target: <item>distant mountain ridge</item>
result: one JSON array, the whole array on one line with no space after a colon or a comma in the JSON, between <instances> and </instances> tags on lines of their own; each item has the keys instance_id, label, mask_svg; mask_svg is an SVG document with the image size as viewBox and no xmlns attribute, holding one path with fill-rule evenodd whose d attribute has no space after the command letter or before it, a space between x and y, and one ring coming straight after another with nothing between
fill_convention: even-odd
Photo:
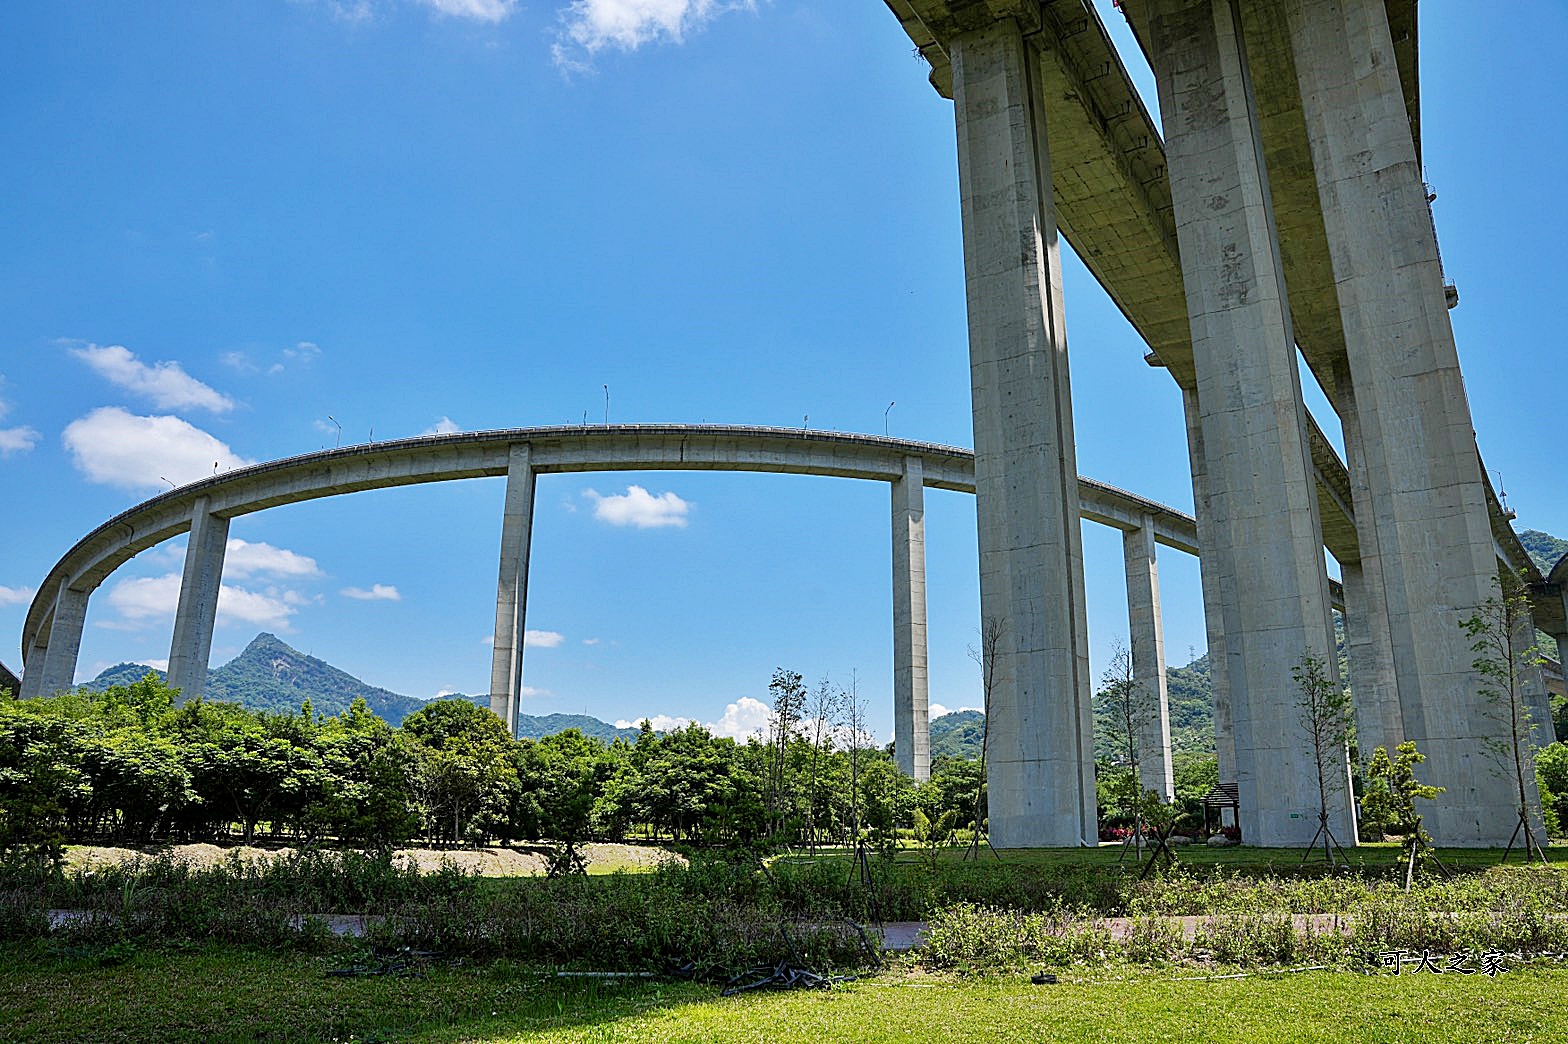
<instances>
[{"instance_id":1,"label":"distant mountain ridge","mask_svg":"<svg viewBox=\"0 0 1568 1044\"><path fill-rule=\"evenodd\" d=\"M303 654L270 633L260 633L237 657L220 667L208 670L206 699L236 703L251 709L277 713L296 713L307 698L316 712L331 716L347 711L356 698L364 698L371 711L395 726L431 701L373 686L317 658ZM543 716L519 715L518 737L535 739L577 727L585 735L609 742L618 737L635 740L637 729L620 729L587 715L552 714ZM123 663L108 668L81 687L95 691L138 681L150 671L166 681L166 673L141 664ZM490 696L455 693L438 698L467 700L488 708Z\"/></svg>"}]
</instances>

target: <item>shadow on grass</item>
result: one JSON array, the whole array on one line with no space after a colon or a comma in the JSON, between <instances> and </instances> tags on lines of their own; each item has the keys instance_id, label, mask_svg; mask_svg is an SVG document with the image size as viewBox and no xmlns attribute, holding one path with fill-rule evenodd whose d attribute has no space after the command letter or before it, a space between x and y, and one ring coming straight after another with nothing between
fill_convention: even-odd
<instances>
[{"instance_id":1,"label":"shadow on grass","mask_svg":"<svg viewBox=\"0 0 1568 1044\"><path fill-rule=\"evenodd\" d=\"M218 945L163 949L139 949L127 946L71 947L45 942L0 947L0 1010L6 1011L6 1039L37 1041L241 1041L463 1039L481 1039L598 1026L663 1008L713 999L717 988L679 981L560 979L550 970L502 961L473 966L435 961L407 976L330 977L328 971L349 963L343 955L321 957Z\"/></svg>"}]
</instances>

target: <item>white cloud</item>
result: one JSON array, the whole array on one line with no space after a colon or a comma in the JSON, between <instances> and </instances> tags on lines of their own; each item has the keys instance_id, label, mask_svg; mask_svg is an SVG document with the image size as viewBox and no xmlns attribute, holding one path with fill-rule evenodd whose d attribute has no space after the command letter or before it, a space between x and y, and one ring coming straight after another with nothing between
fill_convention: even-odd
<instances>
[{"instance_id":1,"label":"white cloud","mask_svg":"<svg viewBox=\"0 0 1568 1044\"><path fill-rule=\"evenodd\" d=\"M565 636L558 632L529 629L525 631L525 648L555 648L561 646L565 641Z\"/></svg>"},{"instance_id":2,"label":"white cloud","mask_svg":"<svg viewBox=\"0 0 1568 1044\"><path fill-rule=\"evenodd\" d=\"M939 703L933 702L928 705L929 720L934 720L952 713L957 713L967 711L977 711L981 709L977 707L961 707L954 709L950 709Z\"/></svg>"},{"instance_id":3,"label":"white cloud","mask_svg":"<svg viewBox=\"0 0 1568 1044\"><path fill-rule=\"evenodd\" d=\"M629 485L625 494L602 495L594 490L586 490L583 495L594 503L594 517L616 526L634 526L638 528L685 527L691 504L671 491L654 496L641 486Z\"/></svg>"},{"instance_id":4,"label":"white cloud","mask_svg":"<svg viewBox=\"0 0 1568 1044\"><path fill-rule=\"evenodd\" d=\"M292 366L309 366L321 353L320 347L312 342L302 341L291 347L284 348L270 361L257 361L249 352L242 350L233 350L222 353L219 360L240 374L249 376L265 372L268 376L275 376L284 372ZM364 13L363 17L369 18L369 4L360 5ZM360 18L352 18L348 20L363 20Z\"/></svg>"},{"instance_id":5,"label":"white cloud","mask_svg":"<svg viewBox=\"0 0 1568 1044\"><path fill-rule=\"evenodd\" d=\"M371 0L324 0L325 4L334 17L346 22L355 23L366 21L372 17L372 7Z\"/></svg>"},{"instance_id":6,"label":"white cloud","mask_svg":"<svg viewBox=\"0 0 1568 1044\"><path fill-rule=\"evenodd\" d=\"M285 632L292 630L289 620L298 611L286 592L281 596L271 592L264 594L226 585L220 588L217 610L217 622L219 626L237 622L242 622L270 630Z\"/></svg>"},{"instance_id":7,"label":"white cloud","mask_svg":"<svg viewBox=\"0 0 1568 1044\"><path fill-rule=\"evenodd\" d=\"M230 539L225 547L224 574L237 579L259 574L296 577L311 577L322 575L315 559L264 542L252 543L238 539Z\"/></svg>"},{"instance_id":8,"label":"white cloud","mask_svg":"<svg viewBox=\"0 0 1568 1044\"><path fill-rule=\"evenodd\" d=\"M41 437L38 431L28 426L21 426L12 428L0 429L0 457L8 457L15 453L30 451L37 443Z\"/></svg>"},{"instance_id":9,"label":"white cloud","mask_svg":"<svg viewBox=\"0 0 1568 1044\"><path fill-rule=\"evenodd\" d=\"M423 436L440 435L458 433L463 430L447 416L444 416L432 426L419 433Z\"/></svg>"},{"instance_id":10,"label":"white cloud","mask_svg":"<svg viewBox=\"0 0 1568 1044\"><path fill-rule=\"evenodd\" d=\"M512 13L516 6L516 0L416 0L421 4L447 16L494 23L502 21Z\"/></svg>"},{"instance_id":11,"label":"white cloud","mask_svg":"<svg viewBox=\"0 0 1568 1044\"><path fill-rule=\"evenodd\" d=\"M751 697L741 697L738 701L728 704L722 717L716 722L705 725L715 736L726 736L741 742L753 735L766 732L772 710L765 704Z\"/></svg>"},{"instance_id":12,"label":"white cloud","mask_svg":"<svg viewBox=\"0 0 1568 1044\"><path fill-rule=\"evenodd\" d=\"M30 451L37 443L41 437L38 431L28 426L19 426L0 430L0 458L8 457L14 453ZM0 398L0 420L10 412L10 404L4 398ZM4 388L5 380L4 375L0 375L0 388Z\"/></svg>"},{"instance_id":13,"label":"white cloud","mask_svg":"<svg viewBox=\"0 0 1568 1044\"><path fill-rule=\"evenodd\" d=\"M602 643L602 639L597 637L590 637L592 638L583 639L581 644L588 646L596 646Z\"/></svg>"},{"instance_id":14,"label":"white cloud","mask_svg":"<svg viewBox=\"0 0 1568 1044\"><path fill-rule=\"evenodd\" d=\"M677 731L698 720L679 716L659 715L645 716L655 731L667 733ZM621 729L632 728L640 728L641 722L646 719L640 717L634 720L620 719L615 722L615 728Z\"/></svg>"},{"instance_id":15,"label":"white cloud","mask_svg":"<svg viewBox=\"0 0 1568 1044\"><path fill-rule=\"evenodd\" d=\"M71 354L87 363L90 368L116 386L148 399L159 409L200 408L221 413L233 409L235 404L233 400L186 373L177 361L162 361L149 366L138 359L136 355L123 346L100 346L89 344L82 347L69 349Z\"/></svg>"},{"instance_id":16,"label":"white cloud","mask_svg":"<svg viewBox=\"0 0 1568 1044\"><path fill-rule=\"evenodd\" d=\"M119 582L107 593L106 602L119 616L118 620L103 621L100 625L113 630L135 630L148 623L159 622L173 616L177 607L181 584L180 573L170 573L157 577L132 578ZM290 619L298 610L288 596L292 592L256 592L225 584L220 587L217 609L217 626L244 623L283 633L291 630Z\"/></svg>"},{"instance_id":17,"label":"white cloud","mask_svg":"<svg viewBox=\"0 0 1568 1044\"><path fill-rule=\"evenodd\" d=\"M24 587L16 588L0 585L0 606L12 606L29 604L35 593L35 589Z\"/></svg>"},{"instance_id":18,"label":"white cloud","mask_svg":"<svg viewBox=\"0 0 1568 1044\"><path fill-rule=\"evenodd\" d=\"M593 57L607 47L630 52L652 42L682 42L688 33L698 30L720 14L740 10L756 10L755 0L572 0L561 13L562 26L552 52L556 64L567 71L583 71L589 68Z\"/></svg>"},{"instance_id":19,"label":"white cloud","mask_svg":"<svg viewBox=\"0 0 1568 1044\"><path fill-rule=\"evenodd\" d=\"M394 585L384 585L378 583L367 589L356 587L345 588L340 593L348 598L368 601L372 600L401 601L401 594Z\"/></svg>"},{"instance_id":20,"label":"white cloud","mask_svg":"<svg viewBox=\"0 0 1568 1044\"><path fill-rule=\"evenodd\" d=\"M255 463L234 453L228 446L210 434L175 416L137 416L117 407L102 407L70 423L61 436L78 469L91 481L133 490L163 488L167 479L178 485L210 476L217 470L229 470Z\"/></svg>"},{"instance_id":21,"label":"white cloud","mask_svg":"<svg viewBox=\"0 0 1568 1044\"><path fill-rule=\"evenodd\" d=\"M727 737L743 742L751 736L766 733L772 713L769 705L750 697L742 697L735 702L728 704L720 720L703 723L703 727L716 737ZM684 716L659 714L642 716L632 719L621 719L615 722L616 728L637 728L646 716L656 731L667 732L675 731L699 720Z\"/></svg>"},{"instance_id":22,"label":"white cloud","mask_svg":"<svg viewBox=\"0 0 1568 1044\"><path fill-rule=\"evenodd\" d=\"M130 578L119 582L109 591L106 600L108 605L118 613L121 622L103 624L118 629L172 616L177 606L181 580L179 573L172 573L159 577Z\"/></svg>"},{"instance_id":23,"label":"white cloud","mask_svg":"<svg viewBox=\"0 0 1568 1044\"><path fill-rule=\"evenodd\" d=\"M525 698L536 698L547 697L553 695L552 691L545 689L524 685L519 688L520 695Z\"/></svg>"},{"instance_id":24,"label":"white cloud","mask_svg":"<svg viewBox=\"0 0 1568 1044\"><path fill-rule=\"evenodd\" d=\"M259 372L259 368L250 358L246 352L239 350L235 350L221 353L219 361L242 374L253 374Z\"/></svg>"},{"instance_id":25,"label":"white cloud","mask_svg":"<svg viewBox=\"0 0 1568 1044\"><path fill-rule=\"evenodd\" d=\"M493 634L482 639L482 644L493 647L496 641Z\"/></svg>"}]
</instances>

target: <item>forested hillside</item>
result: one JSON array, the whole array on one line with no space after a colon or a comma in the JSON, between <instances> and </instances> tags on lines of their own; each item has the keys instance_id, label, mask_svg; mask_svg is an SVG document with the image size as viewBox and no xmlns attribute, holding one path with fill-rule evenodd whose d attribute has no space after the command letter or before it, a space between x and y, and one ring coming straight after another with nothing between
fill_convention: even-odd
<instances>
[{"instance_id":1,"label":"forested hillside","mask_svg":"<svg viewBox=\"0 0 1568 1044\"><path fill-rule=\"evenodd\" d=\"M1558 560L1568 551L1568 542L1540 530L1526 530L1518 534L1521 543L1537 567L1544 573L1549 573Z\"/></svg>"},{"instance_id":2,"label":"forested hillside","mask_svg":"<svg viewBox=\"0 0 1568 1044\"><path fill-rule=\"evenodd\" d=\"M1169 667L1166 671L1173 752L1177 754L1214 754L1213 701L1209 678L1208 658L1205 654L1183 667ZM930 722L932 759L944 756L974 759L979 755L984 715L978 710L966 710L947 714ZM1096 699L1096 757L1100 760L1116 761L1111 738L1114 733L1109 715Z\"/></svg>"}]
</instances>

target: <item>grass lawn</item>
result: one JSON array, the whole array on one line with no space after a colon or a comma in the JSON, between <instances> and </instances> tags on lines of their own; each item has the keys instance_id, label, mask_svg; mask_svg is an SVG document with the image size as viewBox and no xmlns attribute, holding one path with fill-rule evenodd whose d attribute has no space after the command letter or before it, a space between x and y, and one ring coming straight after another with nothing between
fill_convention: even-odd
<instances>
[{"instance_id":1,"label":"grass lawn","mask_svg":"<svg viewBox=\"0 0 1568 1044\"><path fill-rule=\"evenodd\" d=\"M896 972L821 993L756 994L723 1000L712 987L639 981L621 984L567 981L511 964L432 969L422 978L329 978L325 973L346 960L219 947L121 953L78 953L45 944L0 946L0 1035L24 1041L292 1040L565 1041L1223 1041L1246 1042L1560 1041L1568 1038L1568 965L1514 969L1498 977L1446 975L1363 976L1346 972L1259 975L1235 980L1180 981L1196 973L1182 969L1137 973L1128 981L1098 979L1090 972L1064 974L1061 985L1034 986L1021 976L960 980Z\"/></svg>"}]
</instances>

